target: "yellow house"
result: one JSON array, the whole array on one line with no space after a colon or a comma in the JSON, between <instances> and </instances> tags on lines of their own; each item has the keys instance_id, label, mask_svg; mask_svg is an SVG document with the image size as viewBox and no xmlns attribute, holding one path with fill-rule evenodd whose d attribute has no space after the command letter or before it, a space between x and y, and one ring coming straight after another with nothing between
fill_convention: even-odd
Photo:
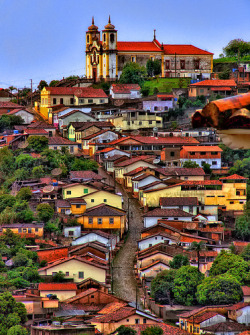
<instances>
[{"instance_id":1,"label":"yellow house","mask_svg":"<svg viewBox=\"0 0 250 335\"><path fill-rule=\"evenodd\" d=\"M74 282L80 282L87 278L91 278L98 281L102 283L106 283L106 274L107 268L105 265L101 265L96 263L93 263L89 261L76 256L65 258L61 260L56 261L49 265L38 270L39 275L44 276L52 276L61 271L64 273L66 278L72 278Z\"/></svg>"},{"instance_id":2,"label":"yellow house","mask_svg":"<svg viewBox=\"0 0 250 335\"><path fill-rule=\"evenodd\" d=\"M74 183L63 186L63 190L62 193L63 199L76 198L78 198L82 196L90 194L97 191L97 189L91 186L78 183Z\"/></svg>"},{"instance_id":3,"label":"yellow house","mask_svg":"<svg viewBox=\"0 0 250 335\"><path fill-rule=\"evenodd\" d=\"M119 231L121 236L122 236L126 228L126 211L104 204L100 204L100 205L87 209L85 213L76 220L83 225L84 229L100 229L112 232L114 230Z\"/></svg>"},{"instance_id":4,"label":"yellow house","mask_svg":"<svg viewBox=\"0 0 250 335\"><path fill-rule=\"evenodd\" d=\"M70 198L67 200L57 200L56 205L57 214L58 213L64 215L68 215L72 214L75 215L79 215L83 214L86 210L86 202L84 199L80 198Z\"/></svg>"},{"instance_id":5,"label":"yellow house","mask_svg":"<svg viewBox=\"0 0 250 335\"><path fill-rule=\"evenodd\" d=\"M44 225L42 224L27 224L13 223L15 224L7 225L1 225L0 228L0 235L10 229L13 233L18 234L24 237L43 237L44 233Z\"/></svg>"},{"instance_id":6,"label":"yellow house","mask_svg":"<svg viewBox=\"0 0 250 335\"><path fill-rule=\"evenodd\" d=\"M154 127L161 128L163 127L163 119L162 117L148 111L131 109L129 110L123 110L122 113L123 118L122 123L122 129L123 131L130 130L130 131L142 129L153 129Z\"/></svg>"},{"instance_id":7,"label":"yellow house","mask_svg":"<svg viewBox=\"0 0 250 335\"><path fill-rule=\"evenodd\" d=\"M122 198L120 195L108 192L108 191L101 190L97 190L97 191L84 195L83 197L87 204L86 207L86 209L88 209L104 203L105 204L121 209L122 209Z\"/></svg>"},{"instance_id":8,"label":"yellow house","mask_svg":"<svg viewBox=\"0 0 250 335\"><path fill-rule=\"evenodd\" d=\"M38 288L41 297L47 297L49 293L50 294L56 295L59 300L63 301L76 295L77 293L77 285L74 283L68 282L64 282L66 283L39 283Z\"/></svg>"},{"instance_id":9,"label":"yellow house","mask_svg":"<svg viewBox=\"0 0 250 335\"><path fill-rule=\"evenodd\" d=\"M158 207L160 197L197 197L200 202L205 206L219 206L222 210L231 211L243 211L246 200L246 185L247 178L236 175L234 175L222 178L222 182L218 180L189 181L182 181L178 184L164 188L156 190L143 191L140 200L143 206L154 207Z\"/></svg>"}]
</instances>

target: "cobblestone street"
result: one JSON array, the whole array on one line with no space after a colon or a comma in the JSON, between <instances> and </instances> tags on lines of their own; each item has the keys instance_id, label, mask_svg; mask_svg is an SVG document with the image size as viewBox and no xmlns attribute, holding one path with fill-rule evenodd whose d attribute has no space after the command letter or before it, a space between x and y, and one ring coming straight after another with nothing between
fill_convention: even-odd
<instances>
[{"instance_id":1,"label":"cobblestone street","mask_svg":"<svg viewBox=\"0 0 250 335\"><path fill-rule=\"evenodd\" d=\"M140 237L140 232L143 227L142 218L140 208L137 200L131 197L131 195L127 194L123 188L118 184L116 184L116 192L122 193L124 200L124 209L129 210L129 234L127 239L125 243L115 258L113 264L113 290L115 294L119 297L132 302L136 302L136 281L133 270L135 254L137 249L137 241ZM105 173L101 168L98 173L103 176L106 176L110 185L114 185L114 182L112 178ZM138 298L140 295L140 290L138 290Z\"/></svg>"}]
</instances>

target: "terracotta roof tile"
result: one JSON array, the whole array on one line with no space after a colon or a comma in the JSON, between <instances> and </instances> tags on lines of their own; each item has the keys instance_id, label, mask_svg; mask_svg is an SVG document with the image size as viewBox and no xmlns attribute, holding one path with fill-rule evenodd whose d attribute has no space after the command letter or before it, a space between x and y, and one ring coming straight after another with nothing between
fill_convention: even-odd
<instances>
[{"instance_id":1,"label":"terracotta roof tile","mask_svg":"<svg viewBox=\"0 0 250 335\"><path fill-rule=\"evenodd\" d=\"M77 289L77 285L74 283L67 282L65 283L39 283L38 288L39 291L76 291Z\"/></svg>"},{"instance_id":2,"label":"terracotta roof tile","mask_svg":"<svg viewBox=\"0 0 250 335\"><path fill-rule=\"evenodd\" d=\"M126 212L124 210L120 209L104 204L101 204L94 207L87 209L83 216L124 216Z\"/></svg>"},{"instance_id":3,"label":"terracotta roof tile","mask_svg":"<svg viewBox=\"0 0 250 335\"><path fill-rule=\"evenodd\" d=\"M160 206L197 206L198 204L198 198L196 197L161 197L160 200Z\"/></svg>"},{"instance_id":4,"label":"terracotta roof tile","mask_svg":"<svg viewBox=\"0 0 250 335\"><path fill-rule=\"evenodd\" d=\"M97 132L81 138L83 139L81 140L90 140L109 131L111 131L107 129L103 129Z\"/></svg>"},{"instance_id":5,"label":"terracotta roof tile","mask_svg":"<svg viewBox=\"0 0 250 335\"><path fill-rule=\"evenodd\" d=\"M103 90L101 89L95 89L91 87L46 87L46 90L50 92L51 95L76 95L77 97L88 98L107 98L107 96Z\"/></svg>"},{"instance_id":6,"label":"terracotta roof tile","mask_svg":"<svg viewBox=\"0 0 250 335\"><path fill-rule=\"evenodd\" d=\"M23 106L17 104L12 102L6 102L0 101L0 108L11 108L11 109L15 108L15 109L19 108L23 108Z\"/></svg>"},{"instance_id":7,"label":"terracotta roof tile","mask_svg":"<svg viewBox=\"0 0 250 335\"><path fill-rule=\"evenodd\" d=\"M207 311L207 312L200 314L194 317L194 322L199 324L200 323L210 319L211 318L215 316L219 315L219 313L212 311ZM192 320L193 322L193 317Z\"/></svg>"},{"instance_id":8,"label":"terracotta roof tile","mask_svg":"<svg viewBox=\"0 0 250 335\"><path fill-rule=\"evenodd\" d=\"M44 129L25 129L24 132L25 133L29 135L48 135L48 132Z\"/></svg>"},{"instance_id":9,"label":"terracotta roof tile","mask_svg":"<svg viewBox=\"0 0 250 335\"><path fill-rule=\"evenodd\" d=\"M242 286L243 295L246 296L250 296L250 286Z\"/></svg>"},{"instance_id":10,"label":"terracotta roof tile","mask_svg":"<svg viewBox=\"0 0 250 335\"><path fill-rule=\"evenodd\" d=\"M137 335L141 335L143 333L141 332L145 330L149 327L151 327L155 326L159 327L163 330L163 334L161 335L184 335L191 334L186 331L176 327L163 323L158 322L160 323L151 324L147 324L129 325L124 325L133 329L137 332Z\"/></svg>"},{"instance_id":11,"label":"terracotta roof tile","mask_svg":"<svg viewBox=\"0 0 250 335\"><path fill-rule=\"evenodd\" d=\"M205 174L204 170L201 168L158 168L155 170L166 176L204 176Z\"/></svg>"},{"instance_id":12,"label":"terracotta roof tile","mask_svg":"<svg viewBox=\"0 0 250 335\"><path fill-rule=\"evenodd\" d=\"M55 129L55 127L43 121L36 121L38 122L34 122L27 126L27 128L32 129Z\"/></svg>"},{"instance_id":13,"label":"terracotta roof tile","mask_svg":"<svg viewBox=\"0 0 250 335\"><path fill-rule=\"evenodd\" d=\"M113 302L109 304L108 304L102 309L97 313L99 314L103 314L101 315L108 314L115 312L115 311L120 309L121 308L126 306L127 304L128 303L117 302Z\"/></svg>"},{"instance_id":14,"label":"terracotta roof tile","mask_svg":"<svg viewBox=\"0 0 250 335\"><path fill-rule=\"evenodd\" d=\"M151 211L150 211L143 215L145 217L192 217L193 215L182 210L178 208L179 209L168 209L156 208Z\"/></svg>"},{"instance_id":15,"label":"terracotta roof tile","mask_svg":"<svg viewBox=\"0 0 250 335\"><path fill-rule=\"evenodd\" d=\"M48 143L48 145L76 145L78 146L78 143L76 142L74 142L70 140L59 136L54 136L56 137L50 137Z\"/></svg>"},{"instance_id":16,"label":"terracotta roof tile","mask_svg":"<svg viewBox=\"0 0 250 335\"><path fill-rule=\"evenodd\" d=\"M218 87L222 86L227 87L236 87L236 82L233 80L219 80L216 79L212 80L206 80L189 85L192 87L197 86L214 86Z\"/></svg>"},{"instance_id":17,"label":"terracotta roof tile","mask_svg":"<svg viewBox=\"0 0 250 335\"><path fill-rule=\"evenodd\" d=\"M150 160L152 162L155 157L146 155L141 155L143 156L132 157L134 158L129 158L124 161L116 163L115 166L118 167L124 167L132 164L139 161L146 161L146 162Z\"/></svg>"},{"instance_id":18,"label":"terracotta roof tile","mask_svg":"<svg viewBox=\"0 0 250 335\"><path fill-rule=\"evenodd\" d=\"M249 327L243 324L237 322L227 321L226 322L222 322L206 327L201 328L207 332L218 333L233 333L241 331L247 330Z\"/></svg>"},{"instance_id":19,"label":"terracotta roof tile","mask_svg":"<svg viewBox=\"0 0 250 335\"><path fill-rule=\"evenodd\" d=\"M173 54L182 55L213 55L213 53L211 53L205 50L203 50L192 45L171 45L165 44L163 45L164 49L164 54L168 54L175 55Z\"/></svg>"},{"instance_id":20,"label":"terracotta roof tile","mask_svg":"<svg viewBox=\"0 0 250 335\"><path fill-rule=\"evenodd\" d=\"M225 177L221 177L220 180L248 180L249 178L244 177L237 174L235 174Z\"/></svg>"},{"instance_id":21,"label":"terracotta roof tile","mask_svg":"<svg viewBox=\"0 0 250 335\"><path fill-rule=\"evenodd\" d=\"M138 84L112 84L111 88L114 93L124 93L122 94L126 93L130 94L131 90L135 90L140 91L141 88L140 87Z\"/></svg>"},{"instance_id":22,"label":"terracotta roof tile","mask_svg":"<svg viewBox=\"0 0 250 335\"><path fill-rule=\"evenodd\" d=\"M141 52L146 51L161 52L161 51L160 47L153 42L136 42L122 41L118 41L117 43L117 47L118 51L136 51Z\"/></svg>"},{"instance_id":23,"label":"terracotta roof tile","mask_svg":"<svg viewBox=\"0 0 250 335\"><path fill-rule=\"evenodd\" d=\"M117 140L108 143L106 144L113 145L118 144L118 143L129 140L130 139L134 141L137 141L142 144L153 144L164 145L171 144L169 145L176 144L182 145L193 144L199 144L199 141L191 137L183 137L179 136L174 137L168 136L170 137L163 137L143 136L130 136L126 137L123 137Z\"/></svg>"},{"instance_id":24,"label":"terracotta roof tile","mask_svg":"<svg viewBox=\"0 0 250 335\"><path fill-rule=\"evenodd\" d=\"M94 319L88 320L92 323L104 323L117 322L135 314L136 313L136 309L131 307L123 307L118 310L114 312L107 315L96 317Z\"/></svg>"},{"instance_id":25,"label":"terracotta roof tile","mask_svg":"<svg viewBox=\"0 0 250 335\"><path fill-rule=\"evenodd\" d=\"M183 146L182 149L189 152L191 151L196 152L202 152L200 151L209 152L222 152L223 150L218 146Z\"/></svg>"},{"instance_id":26,"label":"terracotta roof tile","mask_svg":"<svg viewBox=\"0 0 250 335\"><path fill-rule=\"evenodd\" d=\"M70 171L70 180L73 179L91 180L101 180L104 178L102 177L96 173L92 171L87 170L85 171Z\"/></svg>"},{"instance_id":27,"label":"terracotta roof tile","mask_svg":"<svg viewBox=\"0 0 250 335\"><path fill-rule=\"evenodd\" d=\"M240 302L236 304L235 304L228 308L229 311L236 311L243 308L247 306L250 306L250 302Z\"/></svg>"}]
</instances>

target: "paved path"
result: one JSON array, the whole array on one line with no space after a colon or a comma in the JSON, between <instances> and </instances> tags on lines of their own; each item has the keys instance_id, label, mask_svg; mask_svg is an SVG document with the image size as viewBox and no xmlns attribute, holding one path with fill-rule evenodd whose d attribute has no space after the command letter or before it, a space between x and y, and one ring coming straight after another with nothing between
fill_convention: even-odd
<instances>
[{"instance_id":1,"label":"paved path","mask_svg":"<svg viewBox=\"0 0 250 335\"><path fill-rule=\"evenodd\" d=\"M132 302L136 302L136 281L133 270L134 264L135 254L137 250L137 240L140 239L140 232L143 227L142 218L140 208L137 200L131 197L131 195L126 193L124 189L118 184L116 184L116 193L119 192L123 194L124 202L124 209L128 210L129 206L129 234L127 239L124 245L115 258L113 264L113 291L115 295L119 297ZM100 169L99 174L107 177L110 185L114 185L114 182L112 178L108 178L107 176L106 172ZM141 290L138 290L138 298L141 294Z\"/></svg>"}]
</instances>

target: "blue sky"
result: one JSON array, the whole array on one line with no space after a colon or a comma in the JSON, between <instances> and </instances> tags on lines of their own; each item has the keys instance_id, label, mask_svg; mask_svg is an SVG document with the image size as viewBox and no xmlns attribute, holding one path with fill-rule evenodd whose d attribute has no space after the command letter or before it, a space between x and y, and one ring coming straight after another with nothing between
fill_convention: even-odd
<instances>
[{"instance_id":1,"label":"blue sky","mask_svg":"<svg viewBox=\"0 0 250 335\"><path fill-rule=\"evenodd\" d=\"M250 11L250 0L159 0L155 1L143 0L43 0L0 0L0 29L1 33L0 44L0 87L8 87L13 85L19 88L30 85L30 80L32 77L35 88L41 79L49 81L76 74L85 75L85 32L91 23L91 19L94 14L96 24L101 31L108 20L108 15L111 14L111 20L118 30L118 41L142 41L153 40L153 29L156 29L157 39L161 42L172 44L191 44L214 53L216 57L222 52L222 48L233 38L242 38L249 41L250 37L249 15Z\"/></svg>"}]
</instances>

